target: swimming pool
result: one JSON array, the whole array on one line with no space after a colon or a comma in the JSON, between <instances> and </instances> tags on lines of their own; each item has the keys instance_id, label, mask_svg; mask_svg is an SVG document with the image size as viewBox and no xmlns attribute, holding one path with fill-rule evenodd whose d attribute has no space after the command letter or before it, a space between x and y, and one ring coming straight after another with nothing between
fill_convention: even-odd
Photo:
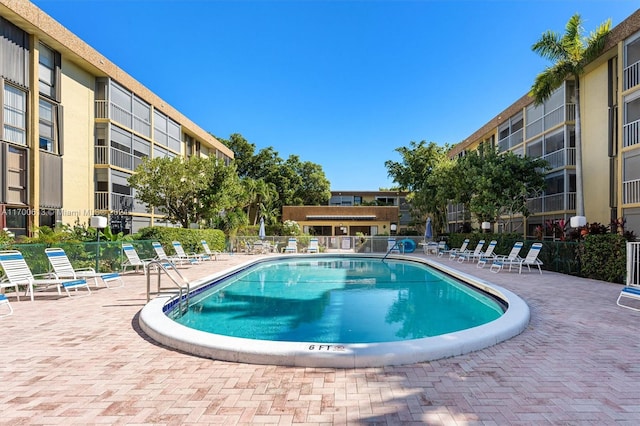
<instances>
[{"instance_id":1,"label":"swimming pool","mask_svg":"<svg viewBox=\"0 0 640 426\"><path fill-rule=\"evenodd\" d=\"M253 265L191 298L189 311L174 318L180 324L206 332L230 336L264 340L321 343L375 343L408 340L445 334L481 325L499 318L504 312L504 306L498 300L424 264L397 259L359 258L326 257L318 258L294 257Z\"/></svg>"},{"instance_id":2,"label":"swimming pool","mask_svg":"<svg viewBox=\"0 0 640 426\"><path fill-rule=\"evenodd\" d=\"M431 360L468 352L492 345L520 333L528 323L529 311L525 303L512 293L428 260L398 256L381 262L380 257L360 255L283 256L248 262L236 268L201 281L199 287L191 293L195 304L188 314L175 322L166 315L174 304L165 297L155 298L140 313L140 325L149 336L165 345L198 355L221 360L266 364L336 367L353 367L401 364ZM475 323L461 325L453 317L465 316L464 309L444 309L445 317L415 317L407 323L402 319L408 311L418 309L436 311L434 306L414 304L421 299L439 299L443 293L450 293L463 305L480 299L490 314L473 314ZM188 327L201 321L203 312L217 312L217 323L234 324L233 317L250 318L239 322L236 326L198 330ZM311 290L302 289L300 276L309 268L313 269ZM290 280L288 287L294 288L296 292L286 295L287 280L274 284L275 274L280 275L284 268ZM295 310L283 311L267 303L273 299L281 299ZM421 321L434 322L437 328L427 331ZM360 337L354 337L363 325L373 325ZM368 311L382 310L382 317L371 318ZM447 282L445 287L435 284L441 277ZM317 320L323 311L327 312L329 319ZM231 283L219 284L222 278L230 279ZM336 279L336 274L346 278L341 282ZM283 324L288 326L284 331L278 327ZM336 331L330 328L336 324L340 325ZM261 334L255 334L256 329L262 329ZM478 294L472 287L482 290Z\"/></svg>"}]
</instances>

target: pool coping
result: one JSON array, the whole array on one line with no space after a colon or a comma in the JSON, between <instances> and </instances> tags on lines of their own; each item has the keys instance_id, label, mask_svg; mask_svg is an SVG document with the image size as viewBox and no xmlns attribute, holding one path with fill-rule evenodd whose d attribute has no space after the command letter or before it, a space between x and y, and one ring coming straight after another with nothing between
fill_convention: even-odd
<instances>
[{"instance_id":1,"label":"pool coping","mask_svg":"<svg viewBox=\"0 0 640 426\"><path fill-rule=\"evenodd\" d=\"M188 328L170 319L163 309L176 295L159 295L144 306L139 315L139 325L148 336L159 343L171 348L202 357L226 361L256 364L313 367L351 368L409 364L435 360L460 355L489 347L518 335L527 327L530 317L529 307L519 296L497 285L430 260L418 257L395 255L388 258L409 260L426 264L471 284L505 301L508 305L506 312L499 318L489 323L465 330L432 337L403 341L376 343L344 344L322 344L307 342L276 342L233 337L213 334ZM192 282L192 288L196 288L211 281L236 272L256 263L277 258L291 258L290 254L260 259L253 259L221 272ZM379 257L371 254L361 255L350 253L347 257ZM333 253L324 256L341 256Z\"/></svg>"}]
</instances>

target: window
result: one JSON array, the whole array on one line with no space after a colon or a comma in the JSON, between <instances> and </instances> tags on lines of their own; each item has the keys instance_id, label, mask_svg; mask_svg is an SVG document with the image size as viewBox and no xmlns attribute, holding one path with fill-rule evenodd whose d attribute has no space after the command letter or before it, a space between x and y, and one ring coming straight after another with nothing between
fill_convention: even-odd
<instances>
[{"instance_id":1,"label":"window","mask_svg":"<svg viewBox=\"0 0 640 426\"><path fill-rule=\"evenodd\" d=\"M56 153L57 149L54 126L55 106L51 103L40 98L39 111L39 148L49 152Z\"/></svg>"},{"instance_id":2,"label":"window","mask_svg":"<svg viewBox=\"0 0 640 426\"><path fill-rule=\"evenodd\" d=\"M540 158L542 155L542 141L540 140L536 140L538 141L528 143L527 146L527 156L529 157L536 158Z\"/></svg>"},{"instance_id":3,"label":"window","mask_svg":"<svg viewBox=\"0 0 640 426\"><path fill-rule=\"evenodd\" d=\"M22 204L27 204L27 154L26 149L18 148L14 146L9 146L8 148L6 162L6 201L7 203Z\"/></svg>"},{"instance_id":4,"label":"window","mask_svg":"<svg viewBox=\"0 0 640 426\"><path fill-rule=\"evenodd\" d=\"M177 152L181 152L181 128L179 124L170 119L167 119L167 124L168 144L169 148Z\"/></svg>"},{"instance_id":5,"label":"window","mask_svg":"<svg viewBox=\"0 0 640 426\"><path fill-rule=\"evenodd\" d=\"M623 181L626 182L632 181L640 179L640 150L634 150L624 154L623 161Z\"/></svg>"},{"instance_id":6,"label":"window","mask_svg":"<svg viewBox=\"0 0 640 426\"><path fill-rule=\"evenodd\" d=\"M154 133L153 137L156 142L164 146L168 146L167 125L167 117L163 114L157 111L154 111Z\"/></svg>"},{"instance_id":7,"label":"window","mask_svg":"<svg viewBox=\"0 0 640 426\"><path fill-rule=\"evenodd\" d=\"M112 170L111 172L112 188L112 192L117 194L126 195L131 195L131 189L128 183L128 178L132 175L118 171Z\"/></svg>"},{"instance_id":8,"label":"window","mask_svg":"<svg viewBox=\"0 0 640 426\"><path fill-rule=\"evenodd\" d=\"M23 235L27 235L27 223L28 211L24 209L7 208L5 212L6 218L6 227L17 236Z\"/></svg>"},{"instance_id":9,"label":"window","mask_svg":"<svg viewBox=\"0 0 640 426\"><path fill-rule=\"evenodd\" d=\"M39 93L53 100L58 100L58 74L60 66L60 54L40 43L39 48L39 65L38 69L39 87Z\"/></svg>"},{"instance_id":10,"label":"window","mask_svg":"<svg viewBox=\"0 0 640 426\"><path fill-rule=\"evenodd\" d=\"M546 180L546 187L545 194L548 195L557 194L565 192L564 187L564 173L558 173L560 174L555 174L547 176L545 180Z\"/></svg>"},{"instance_id":11,"label":"window","mask_svg":"<svg viewBox=\"0 0 640 426\"><path fill-rule=\"evenodd\" d=\"M4 133L2 138L6 141L22 145L26 145L26 92L23 91L11 85L5 84L4 89L3 98L4 123L3 127Z\"/></svg>"},{"instance_id":12,"label":"window","mask_svg":"<svg viewBox=\"0 0 640 426\"><path fill-rule=\"evenodd\" d=\"M564 132L560 132L546 136L545 141L545 154L549 154L555 152L564 148Z\"/></svg>"},{"instance_id":13,"label":"window","mask_svg":"<svg viewBox=\"0 0 640 426\"><path fill-rule=\"evenodd\" d=\"M625 120L624 124L632 123L640 120L640 97L625 103Z\"/></svg>"}]
</instances>

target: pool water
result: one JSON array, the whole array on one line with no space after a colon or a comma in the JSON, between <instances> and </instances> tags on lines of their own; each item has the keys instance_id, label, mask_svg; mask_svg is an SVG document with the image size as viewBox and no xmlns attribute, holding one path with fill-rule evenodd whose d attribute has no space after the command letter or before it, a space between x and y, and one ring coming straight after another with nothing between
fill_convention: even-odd
<instances>
[{"instance_id":1,"label":"pool water","mask_svg":"<svg viewBox=\"0 0 640 426\"><path fill-rule=\"evenodd\" d=\"M408 340L441 335L481 325L499 318L504 312L504 307L494 299L424 264L393 259L328 257L310 258L288 258L259 264L237 273L216 284L206 291L192 298L188 312L174 320L191 328L222 335L263 340L324 343L369 343Z\"/></svg>"}]
</instances>

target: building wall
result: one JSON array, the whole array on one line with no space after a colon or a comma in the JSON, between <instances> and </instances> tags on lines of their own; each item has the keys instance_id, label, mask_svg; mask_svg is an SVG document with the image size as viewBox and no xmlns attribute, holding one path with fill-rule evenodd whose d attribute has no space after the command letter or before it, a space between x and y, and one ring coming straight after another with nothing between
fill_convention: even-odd
<instances>
[{"instance_id":1,"label":"building wall","mask_svg":"<svg viewBox=\"0 0 640 426\"><path fill-rule=\"evenodd\" d=\"M88 223L88 219L94 212L94 93L95 79L92 75L75 64L62 58L62 84L61 102L64 107L63 128L64 147L63 180L63 208L59 219L65 224L73 224L77 218L82 223Z\"/></svg>"},{"instance_id":2,"label":"building wall","mask_svg":"<svg viewBox=\"0 0 640 426\"><path fill-rule=\"evenodd\" d=\"M3 25L11 36L6 45L20 47L7 49L3 58L2 76L18 83L20 91L26 94L26 142L8 140L0 144L3 150L16 148L21 154L12 153L5 155L11 163L12 169L0 176L0 185L11 189L11 195L0 201L0 212L19 210L30 213L25 223L26 213L9 224L5 216L0 216L0 225L16 229L20 234L31 233L44 220L51 224L50 218L69 224L76 222L86 223L92 214L109 214L109 210L97 209L96 196L100 195L100 202L104 205L105 194L96 194L95 169L106 169L110 177L117 168L104 160L111 157L104 156L100 164L96 165L95 147L96 121L96 84L99 79L116 82L168 118L179 125L176 137L175 155L186 155L185 140L187 134L202 155L214 156L229 163L234 153L205 130L200 127L30 2L25 0L0 0L0 15L9 22ZM53 51L55 67L60 67L59 79L55 79L60 91L52 94L47 82L43 82L47 104L42 110L59 109L62 138L64 145L63 155L43 151L40 147L39 96L39 78L49 75L46 63L44 73L40 76L39 59L40 41ZM117 216L126 216L133 231L152 222L152 216L129 210L122 214L118 213L113 223L126 223ZM38 215L43 200L47 213L55 210L55 214L42 218ZM98 120L102 126L111 126L113 117L107 115ZM46 136L42 141L48 151L53 144ZM155 136L147 134L146 138L152 142ZM44 122L44 129L55 127ZM53 170L58 176L54 179L50 176ZM27 182L25 191L21 185L22 181ZM155 219L162 222L161 217L156 214ZM13 37L19 38L19 43L14 42ZM62 187L61 194L55 191ZM29 43L25 44L25 33Z\"/></svg>"},{"instance_id":3,"label":"building wall","mask_svg":"<svg viewBox=\"0 0 640 426\"><path fill-rule=\"evenodd\" d=\"M606 61L586 73L581 80L581 108L583 171L583 178L585 215L588 221L609 224L610 220L609 196L610 190L608 135L609 122L608 93L608 65Z\"/></svg>"},{"instance_id":4,"label":"building wall","mask_svg":"<svg viewBox=\"0 0 640 426\"><path fill-rule=\"evenodd\" d=\"M346 235L355 235L355 230L369 227L377 227L377 234L389 234L391 229L391 224L398 224L399 216L400 212L398 206L285 206L283 209L283 221L292 220L296 222L302 227L317 227L324 226L332 228L331 235L341 235L344 233L336 233L334 228L341 227L346 228ZM364 234L371 235L369 231Z\"/></svg>"},{"instance_id":5,"label":"building wall","mask_svg":"<svg viewBox=\"0 0 640 426\"><path fill-rule=\"evenodd\" d=\"M638 119L638 104L634 105L634 118L625 117L625 107L640 91L638 58L640 49L635 45L631 61L625 57L625 45L637 40L640 29L640 9L611 30L602 54L586 67L581 79L581 125L585 214L589 223L598 222L608 225L611 219L624 218L628 221L626 230L640 234L640 172L631 171L640 161L636 157L629 161L629 157L640 151L640 140ZM461 156L467 151L476 150L480 143L524 109L525 129L533 122L527 116L527 108L533 101L528 95L524 95L462 142L453 147L448 154L452 159ZM575 208L568 203L564 211L553 209L536 212L524 221L528 231L547 220L566 219L575 214ZM546 134L534 135L535 131L525 132L525 148L547 134L551 135L561 128L568 132L575 123L568 113L563 122L545 129ZM562 168L566 176L571 176L575 165L569 164ZM625 79L634 79L634 83L628 89L624 89ZM572 100L567 98L565 108L570 108ZM624 137L632 141L624 147ZM532 73L531 82L536 77Z\"/></svg>"}]
</instances>

